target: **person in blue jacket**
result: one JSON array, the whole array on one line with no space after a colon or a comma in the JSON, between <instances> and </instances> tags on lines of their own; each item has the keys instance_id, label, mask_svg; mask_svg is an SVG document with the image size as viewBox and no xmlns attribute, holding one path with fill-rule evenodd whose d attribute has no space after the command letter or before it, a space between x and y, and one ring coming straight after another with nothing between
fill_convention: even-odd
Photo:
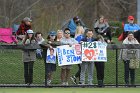
<instances>
[{"instance_id":1,"label":"person in blue jacket","mask_svg":"<svg viewBox=\"0 0 140 93\"><path fill-rule=\"evenodd\" d=\"M73 37L74 38L77 26L79 25L84 27L85 29L85 25L81 19L80 20L78 16L77 16L73 18L69 21L68 26L69 30L70 28L70 33L71 37Z\"/></svg>"},{"instance_id":2,"label":"person in blue jacket","mask_svg":"<svg viewBox=\"0 0 140 93\"><path fill-rule=\"evenodd\" d=\"M134 23L134 17L132 16L128 16L128 23L124 25L124 38L128 37L127 36L128 32L133 32L134 33L134 37L138 40L139 43L140 41L140 36L139 38L140 32L140 26L139 25Z\"/></svg>"}]
</instances>

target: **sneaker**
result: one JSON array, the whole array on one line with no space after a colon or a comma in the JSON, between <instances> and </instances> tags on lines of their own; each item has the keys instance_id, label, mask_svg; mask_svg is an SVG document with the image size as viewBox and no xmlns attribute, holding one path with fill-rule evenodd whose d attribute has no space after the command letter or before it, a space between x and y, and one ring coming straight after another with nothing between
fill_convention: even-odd
<instances>
[{"instance_id":1,"label":"sneaker","mask_svg":"<svg viewBox=\"0 0 140 93\"><path fill-rule=\"evenodd\" d=\"M74 76L70 77L73 83L76 84L78 84L76 82L76 78L77 77Z\"/></svg>"},{"instance_id":2,"label":"sneaker","mask_svg":"<svg viewBox=\"0 0 140 93\"><path fill-rule=\"evenodd\" d=\"M48 80L47 83L47 85L50 85L51 84L51 80Z\"/></svg>"},{"instance_id":3,"label":"sneaker","mask_svg":"<svg viewBox=\"0 0 140 93\"><path fill-rule=\"evenodd\" d=\"M79 82L78 86L79 85L85 85L85 83L83 82Z\"/></svg>"}]
</instances>

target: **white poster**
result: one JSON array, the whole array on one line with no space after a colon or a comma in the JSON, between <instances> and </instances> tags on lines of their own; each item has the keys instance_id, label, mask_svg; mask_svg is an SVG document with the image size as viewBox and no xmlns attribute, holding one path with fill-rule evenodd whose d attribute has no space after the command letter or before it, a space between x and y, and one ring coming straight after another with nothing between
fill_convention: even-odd
<instances>
[{"instance_id":1,"label":"white poster","mask_svg":"<svg viewBox=\"0 0 140 93\"><path fill-rule=\"evenodd\" d=\"M58 65L58 66L69 65L78 64L82 63L81 60L81 45L79 44L74 44L76 45L72 45L71 47L68 45L58 46L57 49Z\"/></svg>"},{"instance_id":2,"label":"white poster","mask_svg":"<svg viewBox=\"0 0 140 93\"><path fill-rule=\"evenodd\" d=\"M106 50L107 44L104 42L94 41L96 42L83 42L82 45L82 61L92 61L96 62L100 61L105 62L107 61L107 54Z\"/></svg>"},{"instance_id":3,"label":"white poster","mask_svg":"<svg viewBox=\"0 0 140 93\"><path fill-rule=\"evenodd\" d=\"M56 48L48 48L47 51L46 63L51 63L56 64Z\"/></svg>"}]
</instances>

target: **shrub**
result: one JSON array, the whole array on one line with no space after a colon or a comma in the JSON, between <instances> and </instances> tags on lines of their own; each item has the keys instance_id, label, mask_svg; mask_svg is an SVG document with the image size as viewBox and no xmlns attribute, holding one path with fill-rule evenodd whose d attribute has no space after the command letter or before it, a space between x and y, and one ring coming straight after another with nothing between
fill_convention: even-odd
<instances>
[{"instance_id":1,"label":"shrub","mask_svg":"<svg viewBox=\"0 0 140 93\"><path fill-rule=\"evenodd\" d=\"M109 24L111 28L111 31L114 32L115 32L113 36L116 37L118 37L123 31L122 22L118 21L110 21ZM116 32L115 29L112 27L118 27L120 28L116 29Z\"/></svg>"}]
</instances>

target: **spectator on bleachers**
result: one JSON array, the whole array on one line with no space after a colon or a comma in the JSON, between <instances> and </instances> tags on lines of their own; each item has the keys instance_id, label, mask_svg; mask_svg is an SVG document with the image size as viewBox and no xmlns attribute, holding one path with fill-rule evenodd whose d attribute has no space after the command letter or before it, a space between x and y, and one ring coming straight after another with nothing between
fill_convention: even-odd
<instances>
[{"instance_id":1,"label":"spectator on bleachers","mask_svg":"<svg viewBox=\"0 0 140 93\"><path fill-rule=\"evenodd\" d=\"M81 69L80 78L80 82L83 86L85 83L85 75L87 68L88 70L88 84L91 85L93 84L92 80L93 82L93 74L94 62L93 61L89 62L87 62L83 61L81 65ZM93 42L97 40L94 38L93 37L93 30L88 29L88 31L86 33L86 37L85 37L80 41L83 42Z\"/></svg>"},{"instance_id":2,"label":"spectator on bleachers","mask_svg":"<svg viewBox=\"0 0 140 93\"><path fill-rule=\"evenodd\" d=\"M70 29L70 33L71 37L73 37L74 38L76 30L76 28L78 25L83 26L84 29L85 27L85 25L81 19L77 16L73 18L69 21L67 28L68 27Z\"/></svg>"},{"instance_id":3,"label":"spectator on bleachers","mask_svg":"<svg viewBox=\"0 0 140 93\"><path fill-rule=\"evenodd\" d=\"M132 16L128 16L128 23L124 25L124 38L128 37L127 36L128 31L129 32L133 32L134 33L134 37L138 40L139 43L140 41L140 26L139 25L134 23L134 17Z\"/></svg>"},{"instance_id":4,"label":"spectator on bleachers","mask_svg":"<svg viewBox=\"0 0 140 93\"><path fill-rule=\"evenodd\" d=\"M29 85L33 83L33 66L34 62L36 59L36 51L34 50L23 50L23 56L24 68L24 72L25 84ZM34 34L33 30L27 30L27 32L24 39L23 40L23 45L29 45L37 43L36 42L34 35Z\"/></svg>"},{"instance_id":5,"label":"spectator on bleachers","mask_svg":"<svg viewBox=\"0 0 140 93\"><path fill-rule=\"evenodd\" d=\"M22 40L24 38L27 31L27 30L31 29L31 24L32 20L30 18L26 17L22 20L22 21L19 27L17 32L16 32L18 39Z\"/></svg>"},{"instance_id":6,"label":"spectator on bleachers","mask_svg":"<svg viewBox=\"0 0 140 93\"><path fill-rule=\"evenodd\" d=\"M102 35L105 39L105 40L107 43L111 43L112 42L112 38L111 31L110 27L107 21L104 17L105 16L100 16L99 20L96 21L94 25L95 32L98 34Z\"/></svg>"},{"instance_id":7,"label":"spectator on bleachers","mask_svg":"<svg viewBox=\"0 0 140 93\"><path fill-rule=\"evenodd\" d=\"M61 66L61 79L62 85L68 85L68 81L70 77L70 71L72 66L70 65L64 65L66 66ZM70 37L70 29L69 28L65 28L64 33L64 37L60 40L62 41L60 41L62 45L65 44L63 45L68 45L72 46L74 44L78 43L75 39Z\"/></svg>"},{"instance_id":8,"label":"spectator on bleachers","mask_svg":"<svg viewBox=\"0 0 140 93\"><path fill-rule=\"evenodd\" d=\"M126 86L129 86L129 82L131 85L132 86L136 85L135 84L135 68L131 68L130 65L130 61L131 63L132 59L139 59L139 52L138 51L140 50L136 49L122 49L120 53L120 59L122 59L124 63L124 78ZM124 41L123 40L123 44L139 44L137 40L135 39L137 38L134 38L133 32L128 32L128 34ZM130 79L132 80L129 80L129 76L130 74Z\"/></svg>"}]
</instances>

